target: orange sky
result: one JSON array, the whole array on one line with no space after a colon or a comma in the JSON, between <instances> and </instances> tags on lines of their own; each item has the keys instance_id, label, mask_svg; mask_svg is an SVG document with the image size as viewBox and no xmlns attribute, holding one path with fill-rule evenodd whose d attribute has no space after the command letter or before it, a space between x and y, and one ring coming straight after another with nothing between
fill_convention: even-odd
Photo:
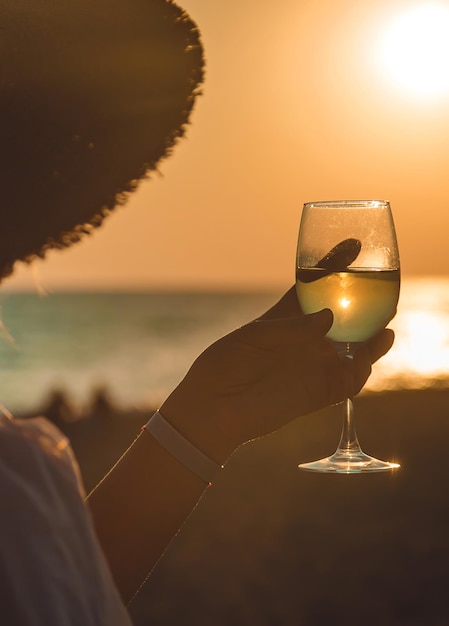
<instances>
[{"instance_id":1,"label":"orange sky","mask_svg":"<svg viewBox=\"0 0 449 626\"><path fill-rule=\"evenodd\" d=\"M379 37L393 18L424 1L283 0L278 3L266 0L184 0L181 4L199 24L206 52L207 70L204 94L198 101L186 138L180 143L171 158L161 164L161 175L143 184L124 208L118 210L95 235L68 251L52 253L45 262L36 262L31 270L19 269L6 287L32 286L35 274L46 289L69 288L286 288L293 282L297 232L302 204L306 201L351 198L383 198L391 200L399 241L403 274L449 273L448 231L449 227L449 92L429 96L422 93L419 75L409 87L393 82L380 62ZM449 67L449 54L437 53L445 68ZM415 41L415 49L423 45L421 37Z\"/></svg>"}]
</instances>

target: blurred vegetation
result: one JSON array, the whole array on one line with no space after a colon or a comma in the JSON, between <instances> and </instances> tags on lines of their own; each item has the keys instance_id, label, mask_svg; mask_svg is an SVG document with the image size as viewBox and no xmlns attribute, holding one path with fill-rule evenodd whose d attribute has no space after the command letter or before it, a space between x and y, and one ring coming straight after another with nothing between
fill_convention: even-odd
<instances>
[{"instance_id":1,"label":"blurred vegetation","mask_svg":"<svg viewBox=\"0 0 449 626\"><path fill-rule=\"evenodd\" d=\"M342 417L339 406L305 417L272 436L244 446L233 456L214 487L208 491L130 607L135 626L196 625L319 626L332 623L348 626L441 626L449 624L447 590L449 575L449 498L446 485L449 432L449 389L361 395L356 402L357 428L364 450L374 455L399 461L402 466L397 472L366 475L319 475L297 471L297 463L327 455L336 447ZM88 490L131 442L147 416L129 413L124 417L105 411L94 419L66 425L82 469Z\"/></svg>"}]
</instances>

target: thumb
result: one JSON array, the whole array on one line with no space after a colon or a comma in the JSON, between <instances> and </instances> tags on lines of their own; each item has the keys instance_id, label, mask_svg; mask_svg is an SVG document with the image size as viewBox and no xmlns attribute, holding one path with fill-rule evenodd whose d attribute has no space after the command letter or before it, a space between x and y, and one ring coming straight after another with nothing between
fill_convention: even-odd
<instances>
[{"instance_id":1,"label":"thumb","mask_svg":"<svg viewBox=\"0 0 449 626\"><path fill-rule=\"evenodd\" d=\"M241 328L240 331L245 334L245 339L260 346L269 348L274 347L310 343L324 337L331 328L333 321L333 315L330 309L324 309L319 312L299 317L294 317L282 319L259 319Z\"/></svg>"},{"instance_id":2,"label":"thumb","mask_svg":"<svg viewBox=\"0 0 449 626\"><path fill-rule=\"evenodd\" d=\"M299 304L295 286L293 286L283 295L279 301L259 317L258 319L277 319L301 315L301 310Z\"/></svg>"}]
</instances>

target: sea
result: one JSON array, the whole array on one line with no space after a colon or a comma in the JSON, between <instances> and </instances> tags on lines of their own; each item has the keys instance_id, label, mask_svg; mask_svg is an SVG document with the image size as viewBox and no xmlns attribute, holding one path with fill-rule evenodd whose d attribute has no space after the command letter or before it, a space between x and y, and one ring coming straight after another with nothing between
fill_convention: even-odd
<instances>
[{"instance_id":1,"label":"sea","mask_svg":"<svg viewBox=\"0 0 449 626\"><path fill-rule=\"evenodd\" d=\"M276 302L282 292L136 292L128 293L81 292L31 293L5 292L0 295L0 406L15 414L32 412L44 404L54 391L63 392L77 410L83 411L98 391L106 393L111 402L123 409L132 408L144 409L153 407L160 403L182 378L197 355L216 339L252 319ZM449 386L449 277L407 277L402 280L400 300L397 315L390 325L396 332L395 346L373 368L373 373L365 388L367 393L391 390Z\"/></svg>"}]
</instances>

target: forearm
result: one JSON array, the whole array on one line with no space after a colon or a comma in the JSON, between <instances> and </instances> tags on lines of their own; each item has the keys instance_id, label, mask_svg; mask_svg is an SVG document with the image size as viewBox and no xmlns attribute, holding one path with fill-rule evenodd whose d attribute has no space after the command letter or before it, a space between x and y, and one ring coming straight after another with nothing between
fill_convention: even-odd
<instances>
[{"instance_id":1,"label":"forearm","mask_svg":"<svg viewBox=\"0 0 449 626\"><path fill-rule=\"evenodd\" d=\"M118 588L126 603L131 599L163 553L174 536L193 510L207 487L206 483L183 466L163 448L156 441L150 434L143 432L115 466L89 496L88 501L99 540L107 559Z\"/></svg>"}]
</instances>

